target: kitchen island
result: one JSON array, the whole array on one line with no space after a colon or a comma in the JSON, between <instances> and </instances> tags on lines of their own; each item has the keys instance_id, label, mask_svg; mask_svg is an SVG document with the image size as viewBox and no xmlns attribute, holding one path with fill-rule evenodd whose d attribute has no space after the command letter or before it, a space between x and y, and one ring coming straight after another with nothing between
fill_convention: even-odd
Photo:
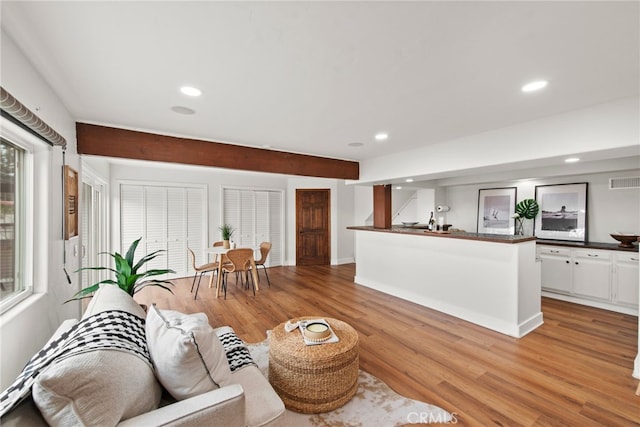
<instances>
[{"instance_id":1,"label":"kitchen island","mask_svg":"<svg viewBox=\"0 0 640 427\"><path fill-rule=\"evenodd\" d=\"M536 261L536 237L457 232L445 233L430 232L420 228L395 226L389 230L365 226L347 227L356 232L356 283L405 299L513 337L522 337L542 324L540 273L540 268Z\"/></svg>"}]
</instances>

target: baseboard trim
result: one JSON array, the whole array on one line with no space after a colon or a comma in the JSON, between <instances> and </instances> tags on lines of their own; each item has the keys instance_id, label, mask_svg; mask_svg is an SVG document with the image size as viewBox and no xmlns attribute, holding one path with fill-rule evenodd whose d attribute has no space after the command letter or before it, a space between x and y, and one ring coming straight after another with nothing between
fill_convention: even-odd
<instances>
[{"instance_id":1,"label":"baseboard trim","mask_svg":"<svg viewBox=\"0 0 640 427\"><path fill-rule=\"evenodd\" d=\"M542 318L542 312L537 313L533 316L520 324L510 322L475 312L437 300L432 299L416 293L392 287L368 278L356 275L354 279L355 283L374 289L379 291L423 306L452 316L503 334L516 338L520 338L532 331L543 323Z\"/></svg>"},{"instance_id":2,"label":"baseboard trim","mask_svg":"<svg viewBox=\"0 0 640 427\"><path fill-rule=\"evenodd\" d=\"M630 315L638 316L638 309L630 307L620 306L614 304L591 300L570 295L566 295L542 290L541 296L573 303L607 310Z\"/></svg>"}]
</instances>

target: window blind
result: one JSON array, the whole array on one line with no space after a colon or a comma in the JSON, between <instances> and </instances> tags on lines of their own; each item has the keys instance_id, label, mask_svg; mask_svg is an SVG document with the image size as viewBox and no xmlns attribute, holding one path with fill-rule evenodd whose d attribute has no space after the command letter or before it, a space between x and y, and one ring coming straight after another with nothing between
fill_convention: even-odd
<instances>
[{"instance_id":1,"label":"window blind","mask_svg":"<svg viewBox=\"0 0 640 427\"><path fill-rule=\"evenodd\" d=\"M20 102L2 87L0 87L0 111L4 117L20 126L51 145L56 146L60 146L66 150L66 140L30 110Z\"/></svg>"}]
</instances>

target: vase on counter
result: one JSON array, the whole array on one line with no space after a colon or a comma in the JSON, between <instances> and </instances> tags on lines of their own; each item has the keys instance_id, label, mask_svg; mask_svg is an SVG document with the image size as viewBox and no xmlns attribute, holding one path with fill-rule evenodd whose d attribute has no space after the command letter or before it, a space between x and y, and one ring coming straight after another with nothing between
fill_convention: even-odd
<instances>
[{"instance_id":1,"label":"vase on counter","mask_svg":"<svg viewBox=\"0 0 640 427\"><path fill-rule=\"evenodd\" d=\"M515 218L515 235L522 236L524 235L524 218L522 218L518 217L520 218Z\"/></svg>"},{"instance_id":2,"label":"vase on counter","mask_svg":"<svg viewBox=\"0 0 640 427\"><path fill-rule=\"evenodd\" d=\"M534 219L537 215L539 211L539 206L535 199L525 199L516 204L515 209L515 214L512 216L515 220L515 235L524 236L524 219Z\"/></svg>"}]
</instances>

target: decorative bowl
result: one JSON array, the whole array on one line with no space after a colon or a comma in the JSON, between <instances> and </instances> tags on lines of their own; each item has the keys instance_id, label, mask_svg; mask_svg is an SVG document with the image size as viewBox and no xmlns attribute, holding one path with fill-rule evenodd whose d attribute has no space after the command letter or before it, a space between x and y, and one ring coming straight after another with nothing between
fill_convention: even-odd
<instances>
[{"instance_id":1,"label":"decorative bowl","mask_svg":"<svg viewBox=\"0 0 640 427\"><path fill-rule=\"evenodd\" d=\"M419 223L417 222L419 221L414 221L416 222L403 222L401 223L405 226L413 226Z\"/></svg>"},{"instance_id":2,"label":"decorative bowl","mask_svg":"<svg viewBox=\"0 0 640 427\"><path fill-rule=\"evenodd\" d=\"M611 237L620 242L618 246L624 248L634 248L633 242L636 242L639 236L638 234L634 233L610 233Z\"/></svg>"},{"instance_id":3,"label":"decorative bowl","mask_svg":"<svg viewBox=\"0 0 640 427\"><path fill-rule=\"evenodd\" d=\"M323 340L328 338L331 336L331 332L329 328L326 324L319 322L313 322L311 323L307 323L303 331L304 335L308 338L312 340Z\"/></svg>"}]
</instances>

